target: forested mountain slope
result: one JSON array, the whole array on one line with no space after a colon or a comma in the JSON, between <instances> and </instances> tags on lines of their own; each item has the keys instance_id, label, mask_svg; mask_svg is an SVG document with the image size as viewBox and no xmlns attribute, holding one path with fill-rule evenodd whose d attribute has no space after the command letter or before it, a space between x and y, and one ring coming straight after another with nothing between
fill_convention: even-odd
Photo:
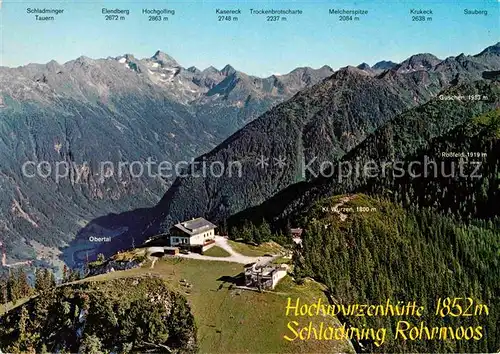
<instances>
[{"instance_id":1,"label":"forested mountain slope","mask_svg":"<svg viewBox=\"0 0 500 354\"><path fill-rule=\"evenodd\" d=\"M497 206L500 200L500 107L466 122L441 137L433 139L427 148L421 149L411 157L406 159L402 165L404 170L412 170L414 175L423 177L413 178L409 173L402 176L397 175L392 167L388 169L388 178L378 178L372 179L361 189L373 194L384 195L409 207L416 205L435 208L444 213L457 215L466 220L471 218L490 219L498 216L499 210ZM410 168L411 161L418 161L422 163Z\"/></svg>"},{"instance_id":2,"label":"forested mountain slope","mask_svg":"<svg viewBox=\"0 0 500 354\"><path fill-rule=\"evenodd\" d=\"M442 96L453 97L475 97L479 95L486 100L467 99L460 101L435 99L428 103L408 111L398 116L371 135L349 153L340 161L332 165L326 165L326 170L314 169L319 176L312 181L295 184L284 190L258 207L252 208L234 216L231 223L250 218L255 221L265 218L269 220L280 220L281 225L301 212L319 198L358 191L365 191L370 179L382 184L391 182L390 168L384 168L385 163L406 162L406 166L417 158L416 154L422 150L421 162L433 139L449 133L446 146L452 144L454 137L460 132L450 133L452 129L474 118L490 112L498 107L500 94L500 86L497 82L479 81L473 83L462 84L442 92ZM457 143L453 145L457 151L463 151L461 145L466 138L473 139L476 135L468 136L457 136ZM399 178L400 188L409 181L407 172L404 179ZM428 151L435 158L441 160L435 155L442 152ZM489 159L495 159L495 151L490 151ZM414 183L424 183L427 179L417 179ZM370 169L369 173L364 172L368 166Z\"/></svg>"},{"instance_id":3,"label":"forested mountain slope","mask_svg":"<svg viewBox=\"0 0 500 354\"><path fill-rule=\"evenodd\" d=\"M386 327L385 343L381 346L375 345L374 341L364 341L366 352L496 352L500 346L499 308L500 302L500 266L498 254L500 243L500 219L488 222L476 222L470 225L463 224L452 216L443 216L430 209L405 209L386 200L359 194L353 195L341 206L348 217L343 222L332 209L343 197L339 196L319 200L303 217L303 247L297 255L295 273L297 278L311 276L327 285L336 304L386 304L389 298L392 304L400 301L404 304L415 301L417 306L425 306L421 317L414 315L390 316L346 316L342 320L356 327L377 329ZM456 317L448 315L444 317L434 314L440 297L442 302L446 297L471 298L462 302L464 310L472 303L470 315ZM457 340L465 330L474 335L470 340ZM418 334L415 340L409 340L409 329Z\"/></svg>"}]
</instances>

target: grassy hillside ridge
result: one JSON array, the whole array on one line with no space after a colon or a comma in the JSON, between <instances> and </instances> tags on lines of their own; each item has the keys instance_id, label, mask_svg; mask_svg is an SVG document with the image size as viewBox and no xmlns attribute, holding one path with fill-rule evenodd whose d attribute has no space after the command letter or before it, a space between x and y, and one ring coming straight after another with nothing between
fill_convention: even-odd
<instances>
[{"instance_id":1,"label":"grassy hillside ridge","mask_svg":"<svg viewBox=\"0 0 500 354\"><path fill-rule=\"evenodd\" d=\"M483 326L485 331L483 340L474 341L431 340L423 341L392 341L382 348L370 346L370 350L388 352L492 352L500 348L500 329L498 325L500 314L499 282L500 274L500 230L493 223L478 223L468 226L451 217L444 217L430 210L407 210L386 200L357 194L343 205L341 210L349 216L343 221L330 209L338 203L342 196L324 199L316 203L302 219L304 227L303 250L296 259L295 270L297 277L310 276L326 284L332 295L338 303L384 303L388 300L416 301L429 309L422 319L407 317L408 321L417 324L424 320L429 327L449 326L453 328L472 326ZM490 311L488 316L467 317L442 319L432 314L438 297L465 297L472 297L478 303L486 304ZM385 326L395 332L396 321L392 318L366 318L367 323L373 326ZM360 318L348 318L353 323L360 325Z\"/></svg>"},{"instance_id":2,"label":"grassy hillside ridge","mask_svg":"<svg viewBox=\"0 0 500 354\"><path fill-rule=\"evenodd\" d=\"M156 262L153 269L147 264L140 268L103 274L81 280L63 287L68 291L68 295L78 298L83 289L92 289L92 294L110 298L112 302L121 303L140 299L154 287L149 283L160 281L167 286L169 292L177 293L186 298L193 315L197 330L197 342L200 352L208 353L233 352L244 353L267 352L280 353L327 353L336 352L353 353L351 345L344 341L322 341L312 340L287 342L282 336L291 334L287 329L288 321L298 319L293 316L284 316L288 297L294 299L299 298L305 303L315 303L320 298L325 304L328 300L324 293L326 287L308 278L301 285L297 285L290 277L286 276L273 292L259 292L236 289L234 282L241 277L243 266L236 263L175 258L166 258ZM15 322L22 306L9 312L10 320ZM333 326L339 326L338 320L332 317L326 320ZM5 343L0 334L0 348ZM314 321L326 321L321 316ZM5 321L5 317L0 317L0 324ZM37 304L37 299L32 299L32 304Z\"/></svg>"},{"instance_id":3,"label":"grassy hillside ridge","mask_svg":"<svg viewBox=\"0 0 500 354\"><path fill-rule=\"evenodd\" d=\"M295 317L285 317L285 308L289 295L293 298L299 297L306 302L312 303L320 299L327 301L323 286L311 280L306 280L302 286L296 284L287 276L273 292L257 293L259 292L238 290L233 283L243 270L243 266L236 263L175 258L168 258L155 263L154 270L147 267L120 272L109 273L91 278L96 281L105 281L116 278L140 276L147 274L158 276L167 281L170 288L186 296L193 312L198 330L198 341L201 352L208 353L226 352L231 353L313 353L352 352L350 345L342 341L301 341L287 342L282 338L287 332L287 322ZM338 321L332 317L332 325L338 325Z\"/></svg>"}]
</instances>

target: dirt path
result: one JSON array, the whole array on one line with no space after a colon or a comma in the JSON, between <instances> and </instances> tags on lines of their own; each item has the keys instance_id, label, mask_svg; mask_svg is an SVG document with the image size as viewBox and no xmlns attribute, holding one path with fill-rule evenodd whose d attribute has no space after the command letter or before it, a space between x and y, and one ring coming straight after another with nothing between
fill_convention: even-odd
<instances>
[{"instance_id":1,"label":"dirt path","mask_svg":"<svg viewBox=\"0 0 500 354\"><path fill-rule=\"evenodd\" d=\"M260 262L272 259L274 257L253 257L245 256L233 250L233 249L229 244L227 239L221 236L215 236L215 245L227 251L231 255L228 257L217 257L207 256L196 253L183 254L179 254L179 257L195 259L203 260L216 261L223 261L243 264L247 264L256 262Z\"/></svg>"},{"instance_id":2,"label":"dirt path","mask_svg":"<svg viewBox=\"0 0 500 354\"><path fill-rule=\"evenodd\" d=\"M19 266L23 266L28 265L28 266L32 264L32 261L22 261L8 264L7 262L7 258L5 248L2 242L0 242L0 247L2 251L1 264L4 267L11 268Z\"/></svg>"}]
</instances>

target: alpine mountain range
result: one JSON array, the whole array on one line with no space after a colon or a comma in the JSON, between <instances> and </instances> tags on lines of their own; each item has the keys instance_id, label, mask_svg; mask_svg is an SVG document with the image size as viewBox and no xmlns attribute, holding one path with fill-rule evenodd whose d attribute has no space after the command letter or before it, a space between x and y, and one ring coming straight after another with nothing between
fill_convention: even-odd
<instances>
[{"instance_id":1,"label":"alpine mountain range","mask_svg":"<svg viewBox=\"0 0 500 354\"><path fill-rule=\"evenodd\" d=\"M326 65L318 69L300 67L287 74L261 78L245 74L228 65L221 70L212 67L202 70L194 67L184 68L171 57L159 51L150 58L138 59L131 55L102 59L79 58L66 63L31 64L16 68L0 68L0 236L9 260L36 260L41 265L55 265L62 259L72 267L82 262L82 252L93 259L100 252L111 254L167 230L175 222L201 216L218 223L253 210L264 216L262 208L274 198L272 218L283 218L321 195L335 194L335 187L330 182L300 173L303 162L313 159L335 161L373 154L373 158L386 153L378 148L389 132L419 138L422 144L398 145L390 154L403 157L413 153L426 142L448 133L470 118L499 106L500 42L474 55L461 54L443 59L428 53L414 55L400 63L382 61L372 66L365 63L334 70ZM103 161L144 161L148 158L173 162L181 160L242 162L243 178L186 176L169 179L130 176L102 176L93 166ZM433 122L431 108L440 109L438 95L447 91L468 94L489 93L491 100L455 111L453 119ZM22 165L29 161L53 166L64 161L71 167L67 178L56 181L54 176L30 178L23 174ZM265 170L254 164L258 156L286 160L286 168L270 164ZM88 241L90 236L110 238L111 242L93 243ZM342 190L355 189L362 182L350 181ZM452 103L441 103L453 111Z\"/></svg>"}]
</instances>

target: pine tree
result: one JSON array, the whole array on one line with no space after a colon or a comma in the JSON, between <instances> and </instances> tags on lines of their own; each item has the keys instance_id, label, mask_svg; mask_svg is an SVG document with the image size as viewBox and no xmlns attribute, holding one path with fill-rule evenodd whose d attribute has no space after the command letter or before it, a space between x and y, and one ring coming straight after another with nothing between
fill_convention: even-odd
<instances>
[{"instance_id":1,"label":"pine tree","mask_svg":"<svg viewBox=\"0 0 500 354\"><path fill-rule=\"evenodd\" d=\"M241 231L241 236L244 242L249 243L253 242L254 233L253 235L253 233L254 225L248 222L245 222Z\"/></svg>"},{"instance_id":2,"label":"pine tree","mask_svg":"<svg viewBox=\"0 0 500 354\"><path fill-rule=\"evenodd\" d=\"M56 285L56 281L55 276L53 272L47 269L45 270L46 272L44 277L47 285L48 289L51 289L55 287Z\"/></svg>"},{"instance_id":3,"label":"pine tree","mask_svg":"<svg viewBox=\"0 0 500 354\"><path fill-rule=\"evenodd\" d=\"M23 269L19 269L18 274L18 283L20 295L22 297L26 297L31 295L33 291L33 290L29 283L28 279L27 274Z\"/></svg>"},{"instance_id":4,"label":"pine tree","mask_svg":"<svg viewBox=\"0 0 500 354\"><path fill-rule=\"evenodd\" d=\"M103 255L105 254L99 253L97 257L97 262L103 263L105 260L105 256Z\"/></svg>"},{"instance_id":5,"label":"pine tree","mask_svg":"<svg viewBox=\"0 0 500 354\"><path fill-rule=\"evenodd\" d=\"M64 283L68 282L68 268L66 264L64 264L63 271L62 283Z\"/></svg>"},{"instance_id":6,"label":"pine tree","mask_svg":"<svg viewBox=\"0 0 500 354\"><path fill-rule=\"evenodd\" d=\"M46 288L44 274L45 276L44 271L40 270L42 269L37 268L36 270L35 268L35 289L37 292L41 292L45 290L46 290Z\"/></svg>"},{"instance_id":7,"label":"pine tree","mask_svg":"<svg viewBox=\"0 0 500 354\"><path fill-rule=\"evenodd\" d=\"M256 243L257 244L261 244L263 241L262 236L260 232L260 228L255 226L252 224L251 232L252 236L252 242Z\"/></svg>"},{"instance_id":8,"label":"pine tree","mask_svg":"<svg viewBox=\"0 0 500 354\"><path fill-rule=\"evenodd\" d=\"M93 334L91 335L85 335L84 339L83 339L79 349L79 353L98 354L104 353L102 344L100 338Z\"/></svg>"},{"instance_id":9,"label":"pine tree","mask_svg":"<svg viewBox=\"0 0 500 354\"><path fill-rule=\"evenodd\" d=\"M236 226L232 226L229 233L229 239L234 240L238 238L241 233L241 232Z\"/></svg>"},{"instance_id":10,"label":"pine tree","mask_svg":"<svg viewBox=\"0 0 500 354\"><path fill-rule=\"evenodd\" d=\"M224 218L222 224L219 228L219 234L223 235L224 236L228 234L228 231L227 218Z\"/></svg>"},{"instance_id":11,"label":"pine tree","mask_svg":"<svg viewBox=\"0 0 500 354\"><path fill-rule=\"evenodd\" d=\"M0 279L0 304L6 304L8 301L7 291L8 285L8 281L7 277L3 276Z\"/></svg>"},{"instance_id":12,"label":"pine tree","mask_svg":"<svg viewBox=\"0 0 500 354\"><path fill-rule=\"evenodd\" d=\"M8 300L9 302L13 302L15 303L19 297L19 294L17 280L14 273L9 268L9 273L7 281L7 294Z\"/></svg>"},{"instance_id":13,"label":"pine tree","mask_svg":"<svg viewBox=\"0 0 500 354\"><path fill-rule=\"evenodd\" d=\"M261 242L266 242L270 241L273 237L273 236L269 223L265 220L263 220L259 228L259 230Z\"/></svg>"}]
</instances>

